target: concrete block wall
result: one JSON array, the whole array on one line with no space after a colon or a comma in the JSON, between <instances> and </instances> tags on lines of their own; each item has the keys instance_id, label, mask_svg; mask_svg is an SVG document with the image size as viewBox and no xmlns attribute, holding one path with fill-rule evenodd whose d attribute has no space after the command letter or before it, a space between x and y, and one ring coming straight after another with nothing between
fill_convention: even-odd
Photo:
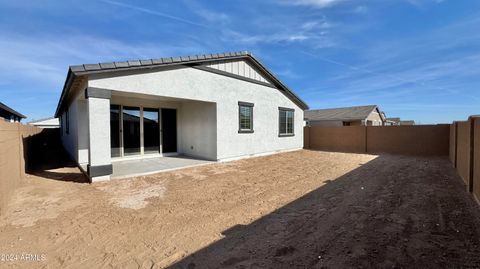
<instances>
[{"instance_id":1,"label":"concrete block wall","mask_svg":"<svg viewBox=\"0 0 480 269\"><path fill-rule=\"evenodd\" d=\"M456 168L458 173L468 187L470 183L470 171L471 165L470 160L470 152L471 146L470 142L471 125L470 121L463 121L461 122L456 122L457 129L456 133L457 137L456 148Z\"/></svg>"},{"instance_id":2,"label":"concrete block wall","mask_svg":"<svg viewBox=\"0 0 480 269\"><path fill-rule=\"evenodd\" d=\"M477 202L480 203L480 116L472 116L466 121L459 121L455 122L450 125L450 139L451 143L450 148L450 160L465 184L466 190L472 194Z\"/></svg>"},{"instance_id":3,"label":"concrete block wall","mask_svg":"<svg viewBox=\"0 0 480 269\"><path fill-rule=\"evenodd\" d=\"M0 201L0 215L4 214L9 201L16 188L19 186L22 179L25 175L26 160L25 158L28 147L29 137L39 134L43 129L28 125L23 125L19 123L11 123L0 121Z\"/></svg>"},{"instance_id":4,"label":"concrete block wall","mask_svg":"<svg viewBox=\"0 0 480 269\"><path fill-rule=\"evenodd\" d=\"M412 155L447 156L449 153L450 125L418 125L416 126L358 126L336 127L322 127L318 126L306 127L304 133L308 133L309 137L307 148L318 150L363 153L373 153L378 154L382 153Z\"/></svg>"},{"instance_id":5,"label":"concrete block wall","mask_svg":"<svg viewBox=\"0 0 480 269\"><path fill-rule=\"evenodd\" d=\"M306 126L304 132L309 134L309 146L305 145L305 148L330 151L362 153L366 152L366 126L329 127L313 126L311 127Z\"/></svg>"}]
</instances>

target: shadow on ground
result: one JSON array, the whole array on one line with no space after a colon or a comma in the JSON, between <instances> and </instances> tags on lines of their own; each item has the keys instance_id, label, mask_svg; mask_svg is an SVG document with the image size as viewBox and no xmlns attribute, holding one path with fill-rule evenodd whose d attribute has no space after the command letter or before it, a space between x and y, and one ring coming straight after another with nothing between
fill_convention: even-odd
<instances>
[{"instance_id":1,"label":"shadow on ground","mask_svg":"<svg viewBox=\"0 0 480 269\"><path fill-rule=\"evenodd\" d=\"M402 268L406 267L431 268L447 267L451 268L480 267L479 214L475 203L466 195L463 185L446 158L422 158L382 155L377 158L290 203L247 225L238 225L222 232L224 238L182 259L169 268L361 268Z\"/></svg>"},{"instance_id":2,"label":"shadow on ground","mask_svg":"<svg viewBox=\"0 0 480 269\"><path fill-rule=\"evenodd\" d=\"M40 133L27 137L23 138L24 157L26 173L31 174L50 179L55 180L84 183L89 183L88 179L77 169L73 169L77 167L75 163L66 152L62 145L59 132L59 129L43 129Z\"/></svg>"}]
</instances>

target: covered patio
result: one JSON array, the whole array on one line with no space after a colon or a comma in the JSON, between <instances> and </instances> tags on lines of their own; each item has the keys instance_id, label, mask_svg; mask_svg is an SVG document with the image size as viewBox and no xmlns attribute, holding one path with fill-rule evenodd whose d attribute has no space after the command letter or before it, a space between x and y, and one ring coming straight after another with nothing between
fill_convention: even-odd
<instances>
[{"instance_id":1,"label":"covered patio","mask_svg":"<svg viewBox=\"0 0 480 269\"><path fill-rule=\"evenodd\" d=\"M152 174L180 169L190 167L204 165L209 164L215 162L206 160L196 159L182 155L177 156L144 158L139 159L123 160L113 161L112 164L113 168L113 172L110 179L118 179L131 177L136 176L148 175Z\"/></svg>"}]
</instances>

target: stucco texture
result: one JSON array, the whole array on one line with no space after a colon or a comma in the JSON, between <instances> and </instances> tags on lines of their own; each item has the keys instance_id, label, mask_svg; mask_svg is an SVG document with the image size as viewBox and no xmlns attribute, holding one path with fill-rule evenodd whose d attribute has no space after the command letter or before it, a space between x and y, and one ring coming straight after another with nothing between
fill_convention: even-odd
<instances>
[{"instance_id":1,"label":"stucco texture","mask_svg":"<svg viewBox=\"0 0 480 269\"><path fill-rule=\"evenodd\" d=\"M303 110L279 90L274 88L188 67L176 67L158 71L127 71L113 77L102 75L92 76L88 83L89 87L108 89L116 91L197 101L216 103L216 159L221 160L284 150L299 149L303 147ZM253 119L254 133L238 133L238 101L254 103ZM295 135L288 137L278 137L279 107L295 109Z\"/></svg>"}]
</instances>

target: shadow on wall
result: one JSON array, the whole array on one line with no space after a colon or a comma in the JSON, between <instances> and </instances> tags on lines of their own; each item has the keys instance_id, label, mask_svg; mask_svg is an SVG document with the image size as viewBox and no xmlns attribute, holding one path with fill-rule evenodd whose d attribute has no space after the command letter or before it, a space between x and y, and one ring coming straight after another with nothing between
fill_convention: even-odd
<instances>
[{"instance_id":1,"label":"shadow on wall","mask_svg":"<svg viewBox=\"0 0 480 269\"><path fill-rule=\"evenodd\" d=\"M85 183L89 182L87 178L81 172L74 169L64 169L67 168L73 168L77 166L71 159L64 149L61 142L59 131L59 129L43 129L40 133L27 137L23 138L24 150L23 154L25 162L25 172L31 174L55 180Z\"/></svg>"},{"instance_id":2,"label":"shadow on wall","mask_svg":"<svg viewBox=\"0 0 480 269\"><path fill-rule=\"evenodd\" d=\"M463 258L479 256L478 249L480 234L476 226L480 217L475 209L475 203L463 195L463 187L460 180L446 158L436 157L429 158L382 155L377 158L305 195L290 203L247 225L238 225L222 232L224 238L205 247L169 267L172 268L313 268L378 267L408 267L413 265L426 268L433 267L449 267L480 266L480 258L467 260Z\"/></svg>"}]
</instances>

